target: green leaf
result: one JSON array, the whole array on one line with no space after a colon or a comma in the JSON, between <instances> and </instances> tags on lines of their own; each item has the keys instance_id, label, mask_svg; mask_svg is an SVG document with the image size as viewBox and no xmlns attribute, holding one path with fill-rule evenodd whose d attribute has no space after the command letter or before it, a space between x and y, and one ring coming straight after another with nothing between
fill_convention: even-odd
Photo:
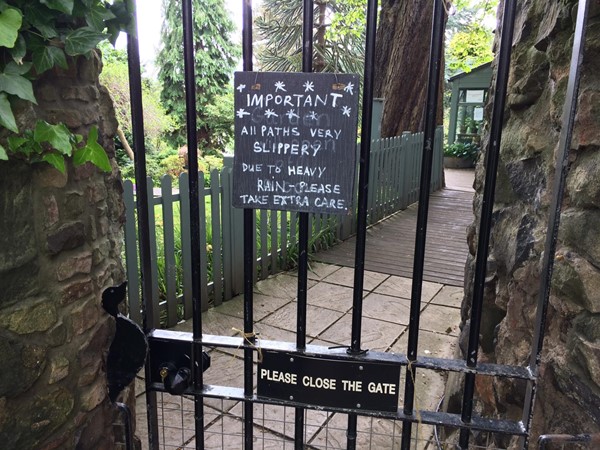
<instances>
[{"instance_id":1,"label":"green leaf","mask_svg":"<svg viewBox=\"0 0 600 450\"><path fill-rule=\"evenodd\" d=\"M42 120L38 120L34 133L34 141L38 143L48 142L50 145L61 153L68 156L72 154L72 147L70 141L70 136L71 134L64 124L60 123L61 124L52 125Z\"/></svg>"},{"instance_id":2,"label":"green leaf","mask_svg":"<svg viewBox=\"0 0 600 450\"><path fill-rule=\"evenodd\" d=\"M107 155L103 148L97 143L98 134L98 130L96 126L93 126L90 130L86 144L83 148L76 150L73 156L75 165L81 165L87 162L90 162L106 172L110 172L112 169Z\"/></svg>"},{"instance_id":3,"label":"green leaf","mask_svg":"<svg viewBox=\"0 0 600 450\"><path fill-rule=\"evenodd\" d=\"M22 15L20 11L16 9L10 8L0 12L0 46L9 48L13 48L17 39L19 29L21 28L22 22Z\"/></svg>"},{"instance_id":4,"label":"green leaf","mask_svg":"<svg viewBox=\"0 0 600 450\"><path fill-rule=\"evenodd\" d=\"M68 15L72 14L74 4L74 0L40 0L41 3L44 4L50 8L64 13Z\"/></svg>"},{"instance_id":5,"label":"green leaf","mask_svg":"<svg viewBox=\"0 0 600 450\"><path fill-rule=\"evenodd\" d=\"M102 32L105 27L105 21L116 18L116 16L103 4L97 4L92 6L85 14L86 23L91 27L97 31Z\"/></svg>"},{"instance_id":6,"label":"green leaf","mask_svg":"<svg viewBox=\"0 0 600 450\"><path fill-rule=\"evenodd\" d=\"M114 14L116 18L111 20L108 20L106 24L111 36L110 41L114 46L114 44L119 33L119 31L123 31L132 36L137 36L137 31L133 17L133 13L129 11L125 2L120 1L116 1L109 6L110 10Z\"/></svg>"},{"instance_id":7,"label":"green leaf","mask_svg":"<svg viewBox=\"0 0 600 450\"><path fill-rule=\"evenodd\" d=\"M36 7L29 5L25 10L24 18L30 25L38 30L42 35L44 39L51 39L58 36L58 33L53 24L53 22L56 18L53 11L44 10L38 6Z\"/></svg>"},{"instance_id":8,"label":"green leaf","mask_svg":"<svg viewBox=\"0 0 600 450\"><path fill-rule=\"evenodd\" d=\"M28 139L24 137L18 136L11 136L7 138L9 146L9 147L12 152L16 152L20 149L22 145L29 141L28 140Z\"/></svg>"},{"instance_id":9,"label":"green leaf","mask_svg":"<svg viewBox=\"0 0 600 450\"><path fill-rule=\"evenodd\" d=\"M5 92L9 94L15 95L23 99L31 102L37 104L37 102L34 96L31 81L20 75L8 73L0 73L0 92Z\"/></svg>"},{"instance_id":10,"label":"green leaf","mask_svg":"<svg viewBox=\"0 0 600 450\"><path fill-rule=\"evenodd\" d=\"M65 55L63 50L57 47L50 46L40 48L33 52L32 58L36 71L38 75L55 66L58 66L64 69L68 67Z\"/></svg>"},{"instance_id":11,"label":"green leaf","mask_svg":"<svg viewBox=\"0 0 600 450\"><path fill-rule=\"evenodd\" d=\"M65 52L71 56L82 55L87 53L96 47L98 43L107 37L107 35L99 32L89 27L84 27L73 31L68 34L65 39Z\"/></svg>"},{"instance_id":12,"label":"green leaf","mask_svg":"<svg viewBox=\"0 0 600 450\"><path fill-rule=\"evenodd\" d=\"M5 66L4 73L11 75L23 75L27 73L31 69L32 63L28 62L19 64L13 61L11 61Z\"/></svg>"},{"instance_id":13,"label":"green leaf","mask_svg":"<svg viewBox=\"0 0 600 450\"><path fill-rule=\"evenodd\" d=\"M50 164L62 173L64 174L65 172L65 163L64 156L53 152L51 153L47 153L42 157L43 161L47 162Z\"/></svg>"},{"instance_id":14,"label":"green leaf","mask_svg":"<svg viewBox=\"0 0 600 450\"><path fill-rule=\"evenodd\" d=\"M1 125L11 131L18 133L18 128L16 124L13 112L10 104L5 93L0 93L0 125Z\"/></svg>"},{"instance_id":15,"label":"green leaf","mask_svg":"<svg viewBox=\"0 0 600 450\"><path fill-rule=\"evenodd\" d=\"M13 59L17 64L21 64L23 59L25 56L27 51L25 38L20 34L19 34L14 46L10 51L10 53Z\"/></svg>"},{"instance_id":16,"label":"green leaf","mask_svg":"<svg viewBox=\"0 0 600 450\"><path fill-rule=\"evenodd\" d=\"M1 144L0 147L0 160L8 160L8 156L6 151L4 147Z\"/></svg>"}]
</instances>

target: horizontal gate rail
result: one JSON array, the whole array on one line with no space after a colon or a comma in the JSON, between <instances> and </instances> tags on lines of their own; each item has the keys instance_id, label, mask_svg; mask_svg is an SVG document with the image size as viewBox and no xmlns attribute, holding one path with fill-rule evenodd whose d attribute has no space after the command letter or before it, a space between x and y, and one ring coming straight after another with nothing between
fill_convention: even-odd
<instances>
[{"instance_id":1,"label":"horizontal gate rail","mask_svg":"<svg viewBox=\"0 0 600 450\"><path fill-rule=\"evenodd\" d=\"M591 448L598 448L600 445L600 434L596 433L594 434L581 434L575 435L561 434L541 435L538 440L539 450L545 450L550 445L556 446L557 445L561 445L564 450L566 444L580 444L578 445L588 444L584 447Z\"/></svg>"},{"instance_id":2,"label":"horizontal gate rail","mask_svg":"<svg viewBox=\"0 0 600 450\"><path fill-rule=\"evenodd\" d=\"M375 351L369 351L363 354L349 354L346 348L330 348L318 345L307 344L304 350L299 351L294 343L266 340L261 340L256 345L248 343L245 338L216 335L203 335L202 343L204 347L239 349L254 351L272 351L283 352L290 355L309 356L344 361L394 363L406 368L410 365L415 368L430 370L440 370L465 373L475 373L479 375L531 380L532 375L528 368L493 364L481 364L474 368L466 366L465 361L441 358L422 357L411 363L405 355ZM476 417L469 423L462 422L459 414L418 410L418 414L405 414L400 407L396 413L345 408L319 407L319 409L337 412L377 416L427 424L442 425L464 429L503 433L521 436L525 434L525 429L522 421L514 421L481 417ZM184 394L199 395L215 398L224 397L231 399L273 404L284 404L275 400L244 395L244 389L217 385L205 385L201 392L190 388ZM152 364L152 358L159 362L160 356L153 356L152 349L156 343L181 343L191 346L193 342L192 333L156 329L149 336L151 352L149 356ZM151 387L158 391L166 391L159 376L154 374ZM306 405L286 400L285 405L306 407Z\"/></svg>"},{"instance_id":3,"label":"horizontal gate rail","mask_svg":"<svg viewBox=\"0 0 600 450\"><path fill-rule=\"evenodd\" d=\"M481 375L530 380L534 378L532 373L528 367L514 366L486 363L481 363L475 368L468 366L464 360L428 357L420 357L415 361L410 363L413 367L431 370L440 370L464 373L476 373ZM409 364L408 358L402 354L373 351L369 351L363 355L356 356L346 355L346 348L336 349L307 343L304 354L310 354L326 356L331 359L342 359L352 361L365 361L395 363L405 366ZM258 351L257 347L246 342L244 338L218 335L210 335L204 334L202 341L204 346L218 348L240 349L246 347ZM192 333L160 329L154 329L149 336L149 340L192 343ZM260 339L260 349L286 352L293 352L297 350L293 343Z\"/></svg>"}]
</instances>

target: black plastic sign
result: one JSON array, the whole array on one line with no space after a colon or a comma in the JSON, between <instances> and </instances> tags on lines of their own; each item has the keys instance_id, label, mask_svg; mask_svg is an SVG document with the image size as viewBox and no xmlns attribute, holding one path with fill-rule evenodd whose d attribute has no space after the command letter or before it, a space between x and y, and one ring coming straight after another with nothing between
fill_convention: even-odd
<instances>
[{"instance_id":1,"label":"black plastic sign","mask_svg":"<svg viewBox=\"0 0 600 450\"><path fill-rule=\"evenodd\" d=\"M319 73L237 72L234 79L235 109L235 146L233 176L233 205L242 208L345 214L351 209L356 168L358 100L359 75Z\"/></svg>"},{"instance_id":2,"label":"black plastic sign","mask_svg":"<svg viewBox=\"0 0 600 450\"><path fill-rule=\"evenodd\" d=\"M258 367L257 393L259 397L297 402L309 406L367 410L393 412L397 411L399 390L400 366L381 362L361 362L345 360L337 360L280 352L262 351L262 361Z\"/></svg>"}]
</instances>

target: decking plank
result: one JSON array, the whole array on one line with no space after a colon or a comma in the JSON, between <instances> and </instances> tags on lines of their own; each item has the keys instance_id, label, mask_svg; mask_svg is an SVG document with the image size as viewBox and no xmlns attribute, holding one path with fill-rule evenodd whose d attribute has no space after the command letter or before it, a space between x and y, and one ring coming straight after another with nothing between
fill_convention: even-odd
<instances>
[{"instance_id":1,"label":"decking plank","mask_svg":"<svg viewBox=\"0 0 600 450\"><path fill-rule=\"evenodd\" d=\"M465 264L468 254L468 247L466 239L467 227L473 222L472 203L474 193L449 189L443 189L431 194L427 228L427 239L425 253L424 280L456 286L463 286ZM368 228L365 255L365 270L412 278L414 245L418 205L413 203L406 209ZM318 261L350 267L354 267L355 245L356 239L352 237L344 242L314 256Z\"/></svg>"}]
</instances>

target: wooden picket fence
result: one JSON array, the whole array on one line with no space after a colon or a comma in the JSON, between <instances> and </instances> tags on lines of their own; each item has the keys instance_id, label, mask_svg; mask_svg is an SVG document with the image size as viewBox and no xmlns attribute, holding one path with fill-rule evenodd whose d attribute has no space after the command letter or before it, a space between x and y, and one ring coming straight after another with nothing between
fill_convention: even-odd
<instances>
[{"instance_id":1,"label":"wooden picket fence","mask_svg":"<svg viewBox=\"0 0 600 450\"><path fill-rule=\"evenodd\" d=\"M160 188L153 188L151 178L147 180L148 192L153 192L152 198L148 199L150 214L150 234L152 291L150 295L156 310L154 327L169 327L192 316L191 291L191 259L188 173L183 173L179 179L179 189L173 189L171 177L166 176L162 179ZM200 197L201 297L203 311L243 292L243 212L231 206L232 175L232 157L226 157L222 171L213 170L209 175L209 187L204 187L205 174L199 173ZM368 201L368 223L373 224L415 202L418 196L423 133L404 133L402 136L372 141ZM256 217L255 247L256 251L255 280L265 279L270 275L294 266L297 262L298 214L284 211L257 210ZM135 208L135 191L133 183L127 179L124 184L124 197L126 209L125 244L126 271L129 282L128 296L130 317L139 324L142 320L137 223ZM314 252L348 238L356 232L355 214L348 215L310 214L310 250ZM443 133L440 127L436 134L431 190L438 190L443 186L442 147Z\"/></svg>"}]
</instances>

